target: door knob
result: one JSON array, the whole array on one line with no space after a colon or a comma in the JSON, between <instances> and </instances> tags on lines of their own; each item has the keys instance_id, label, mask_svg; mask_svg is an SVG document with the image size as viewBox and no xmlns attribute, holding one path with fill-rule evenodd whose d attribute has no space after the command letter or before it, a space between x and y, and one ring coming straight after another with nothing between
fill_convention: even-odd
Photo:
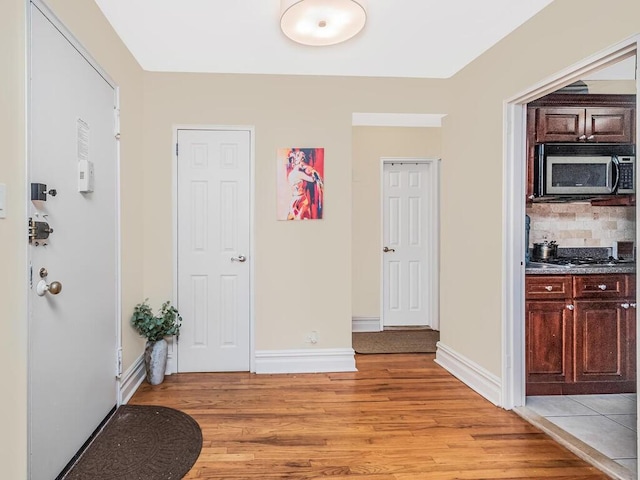
<instances>
[{"instance_id":1,"label":"door knob","mask_svg":"<svg viewBox=\"0 0 640 480\"><path fill-rule=\"evenodd\" d=\"M48 292L53 295L56 295L61 292L62 288L62 284L58 281L54 281L49 284L47 284L45 280L40 280L36 286L36 292L38 296L44 296Z\"/></svg>"},{"instance_id":2,"label":"door knob","mask_svg":"<svg viewBox=\"0 0 640 480\"><path fill-rule=\"evenodd\" d=\"M242 255L238 255L240 256L230 258L232 259L230 260L232 261L236 261L242 263L246 261L246 257Z\"/></svg>"},{"instance_id":3,"label":"door knob","mask_svg":"<svg viewBox=\"0 0 640 480\"><path fill-rule=\"evenodd\" d=\"M383 249L383 252L395 252L395 249L390 248L385 246Z\"/></svg>"}]
</instances>

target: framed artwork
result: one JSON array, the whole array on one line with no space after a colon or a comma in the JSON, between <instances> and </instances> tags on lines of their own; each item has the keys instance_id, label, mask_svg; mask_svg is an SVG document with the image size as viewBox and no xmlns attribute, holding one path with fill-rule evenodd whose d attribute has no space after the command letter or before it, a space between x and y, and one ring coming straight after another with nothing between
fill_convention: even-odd
<instances>
[{"instance_id":1,"label":"framed artwork","mask_svg":"<svg viewBox=\"0 0 640 480\"><path fill-rule=\"evenodd\" d=\"M277 152L277 220L311 220L323 218L324 194L324 148L279 148Z\"/></svg>"}]
</instances>

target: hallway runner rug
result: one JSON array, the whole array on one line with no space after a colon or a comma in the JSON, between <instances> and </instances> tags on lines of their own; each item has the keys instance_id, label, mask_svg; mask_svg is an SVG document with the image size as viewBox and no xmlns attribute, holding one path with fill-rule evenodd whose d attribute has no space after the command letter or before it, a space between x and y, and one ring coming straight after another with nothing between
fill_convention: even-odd
<instances>
[{"instance_id":1,"label":"hallway runner rug","mask_svg":"<svg viewBox=\"0 0 640 480\"><path fill-rule=\"evenodd\" d=\"M379 332L354 332L352 335L352 346L356 353L363 354L398 353L432 353L436 352L436 344L439 340L439 332L431 329L411 329L409 330L386 330Z\"/></svg>"},{"instance_id":2,"label":"hallway runner rug","mask_svg":"<svg viewBox=\"0 0 640 480\"><path fill-rule=\"evenodd\" d=\"M75 464L63 478L65 480L177 480L183 478L189 471L199 456L202 446L202 432L196 421L188 415L175 409L156 406L132 405L121 405Z\"/></svg>"}]
</instances>

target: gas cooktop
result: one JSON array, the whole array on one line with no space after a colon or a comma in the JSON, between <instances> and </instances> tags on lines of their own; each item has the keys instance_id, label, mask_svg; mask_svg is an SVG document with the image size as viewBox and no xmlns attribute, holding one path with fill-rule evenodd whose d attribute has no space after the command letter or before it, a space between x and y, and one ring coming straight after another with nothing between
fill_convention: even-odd
<instances>
[{"instance_id":1,"label":"gas cooktop","mask_svg":"<svg viewBox=\"0 0 640 480\"><path fill-rule=\"evenodd\" d=\"M617 259L613 257L602 258L588 257L560 257L542 260L532 260L528 265L533 266L562 267L571 268L580 267L609 266L614 267L634 263L634 261L621 258Z\"/></svg>"}]
</instances>

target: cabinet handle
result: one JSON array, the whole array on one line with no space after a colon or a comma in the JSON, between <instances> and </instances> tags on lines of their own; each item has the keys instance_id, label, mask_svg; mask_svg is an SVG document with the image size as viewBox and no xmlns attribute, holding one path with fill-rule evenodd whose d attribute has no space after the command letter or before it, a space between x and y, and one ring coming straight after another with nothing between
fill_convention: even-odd
<instances>
[{"instance_id":1,"label":"cabinet handle","mask_svg":"<svg viewBox=\"0 0 640 480\"><path fill-rule=\"evenodd\" d=\"M553 290L553 286L549 286L551 285L543 287L548 291L552 291Z\"/></svg>"},{"instance_id":2,"label":"cabinet handle","mask_svg":"<svg viewBox=\"0 0 640 480\"><path fill-rule=\"evenodd\" d=\"M581 141L586 139L587 138L586 135L582 134L584 135L579 136L577 139L577 140L581 140Z\"/></svg>"},{"instance_id":3,"label":"cabinet handle","mask_svg":"<svg viewBox=\"0 0 640 480\"><path fill-rule=\"evenodd\" d=\"M575 307L574 306L570 304L571 305L567 305L566 308L571 311L573 311Z\"/></svg>"},{"instance_id":4,"label":"cabinet handle","mask_svg":"<svg viewBox=\"0 0 640 480\"><path fill-rule=\"evenodd\" d=\"M607 289L607 285L605 284L601 284L597 286L599 287L598 288L603 291Z\"/></svg>"},{"instance_id":5,"label":"cabinet handle","mask_svg":"<svg viewBox=\"0 0 640 480\"><path fill-rule=\"evenodd\" d=\"M621 306L623 309L628 309L630 308L630 304L628 303L622 303Z\"/></svg>"},{"instance_id":6,"label":"cabinet handle","mask_svg":"<svg viewBox=\"0 0 640 480\"><path fill-rule=\"evenodd\" d=\"M591 134L593 135L591 135L587 137L587 141L593 140L595 137L595 135Z\"/></svg>"}]
</instances>

